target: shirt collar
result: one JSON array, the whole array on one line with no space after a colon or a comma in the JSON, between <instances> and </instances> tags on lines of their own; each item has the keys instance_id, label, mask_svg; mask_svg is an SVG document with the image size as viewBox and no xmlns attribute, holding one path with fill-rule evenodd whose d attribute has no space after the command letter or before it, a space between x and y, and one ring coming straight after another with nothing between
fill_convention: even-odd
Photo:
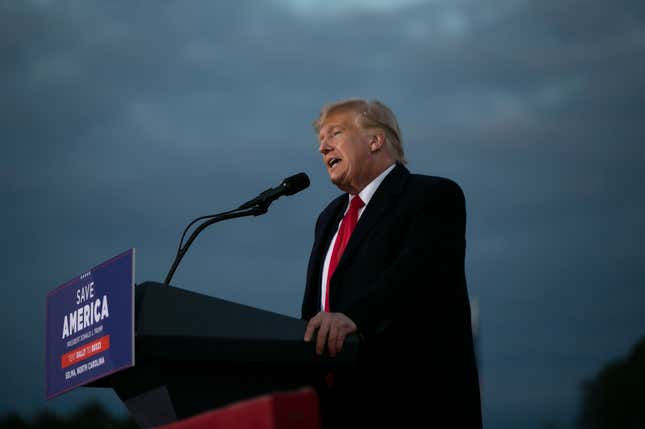
<instances>
[{"instance_id":1,"label":"shirt collar","mask_svg":"<svg viewBox=\"0 0 645 429\"><path fill-rule=\"evenodd\" d=\"M397 163L393 163L391 166L386 169L374 179L358 194L365 206L363 208L368 205L371 199L380 185L388 174L393 170ZM350 194L349 199L351 203L351 199L355 196Z\"/></svg>"}]
</instances>

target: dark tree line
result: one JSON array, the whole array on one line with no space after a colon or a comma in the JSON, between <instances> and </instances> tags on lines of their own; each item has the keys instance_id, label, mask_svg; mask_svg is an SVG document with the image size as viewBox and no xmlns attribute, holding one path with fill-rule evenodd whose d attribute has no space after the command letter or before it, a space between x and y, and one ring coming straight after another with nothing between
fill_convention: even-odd
<instances>
[{"instance_id":1,"label":"dark tree line","mask_svg":"<svg viewBox=\"0 0 645 429\"><path fill-rule=\"evenodd\" d=\"M583 399L581 412L578 421L578 429L645 429L645 338L642 338L634 347L625 359L609 363L592 379L583 384Z\"/></svg>"},{"instance_id":2,"label":"dark tree line","mask_svg":"<svg viewBox=\"0 0 645 429\"><path fill-rule=\"evenodd\" d=\"M0 429L85 429L89 428L96 429L138 429L138 426L130 418L117 418L108 413L99 403L91 402L82 407L80 410L68 416L64 416L48 411L42 411L37 414L31 419L25 419L18 415L12 414L6 416L0 420Z\"/></svg>"}]
</instances>

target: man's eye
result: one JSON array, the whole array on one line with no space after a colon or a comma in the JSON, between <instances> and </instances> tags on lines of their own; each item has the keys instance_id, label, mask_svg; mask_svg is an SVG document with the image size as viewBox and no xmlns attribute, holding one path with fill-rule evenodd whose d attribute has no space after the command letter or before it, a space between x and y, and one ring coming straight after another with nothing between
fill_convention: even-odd
<instances>
[{"instance_id":1,"label":"man's eye","mask_svg":"<svg viewBox=\"0 0 645 429\"><path fill-rule=\"evenodd\" d=\"M339 130L335 131L331 134L334 136L335 136L341 133L341 131Z\"/></svg>"}]
</instances>

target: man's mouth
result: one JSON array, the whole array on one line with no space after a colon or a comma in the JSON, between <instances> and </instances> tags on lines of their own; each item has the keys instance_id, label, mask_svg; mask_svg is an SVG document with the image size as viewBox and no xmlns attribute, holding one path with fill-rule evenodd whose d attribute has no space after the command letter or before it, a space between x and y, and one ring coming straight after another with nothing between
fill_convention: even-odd
<instances>
[{"instance_id":1,"label":"man's mouth","mask_svg":"<svg viewBox=\"0 0 645 429\"><path fill-rule=\"evenodd\" d=\"M332 168L338 163L341 161L339 158L333 158L328 161L328 165L331 169Z\"/></svg>"}]
</instances>

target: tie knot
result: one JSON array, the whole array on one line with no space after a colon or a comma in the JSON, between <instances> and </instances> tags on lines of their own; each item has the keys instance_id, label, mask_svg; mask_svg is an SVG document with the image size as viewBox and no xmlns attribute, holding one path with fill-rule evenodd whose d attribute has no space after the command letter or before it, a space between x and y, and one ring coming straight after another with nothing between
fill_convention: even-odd
<instances>
[{"instance_id":1,"label":"tie knot","mask_svg":"<svg viewBox=\"0 0 645 429\"><path fill-rule=\"evenodd\" d=\"M365 204L358 195L357 195L353 197L350 203L350 210L358 210L364 206Z\"/></svg>"}]
</instances>

